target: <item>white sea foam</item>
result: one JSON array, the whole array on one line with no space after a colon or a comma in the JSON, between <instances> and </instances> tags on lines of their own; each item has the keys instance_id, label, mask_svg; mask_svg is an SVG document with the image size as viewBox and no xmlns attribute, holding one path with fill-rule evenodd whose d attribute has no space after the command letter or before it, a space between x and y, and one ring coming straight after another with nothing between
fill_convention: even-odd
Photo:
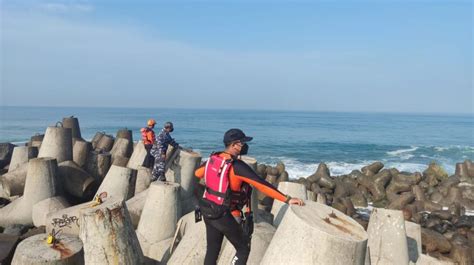
<instances>
[{"instance_id":1,"label":"white sea foam","mask_svg":"<svg viewBox=\"0 0 474 265\"><path fill-rule=\"evenodd\" d=\"M319 163L304 163L295 159L289 158L282 157L278 158L273 158L272 161L282 161L285 165L287 171L291 179L297 179L301 177L307 177L313 174L319 166ZM361 168L376 161L364 161L353 163L335 161L325 162L330 171L331 176L336 176L348 174L354 170L361 170ZM386 167L383 168L395 168L400 171L413 172L422 172L427 169L428 165L426 164L399 162L392 162L382 161ZM455 171L455 166L442 163L441 165L450 175ZM258 161L266 164L275 165L276 162L272 162Z\"/></svg>"},{"instance_id":2,"label":"white sea foam","mask_svg":"<svg viewBox=\"0 0 474 265\"><path fill-rule=\"evenodd\" d=\"M403 157L407 153L415 151L420 147L412 146L411 148L407 149L401 149L393 151L386 152L388 155L393 156L398 156Z\"/></svg>"}]
</instances>

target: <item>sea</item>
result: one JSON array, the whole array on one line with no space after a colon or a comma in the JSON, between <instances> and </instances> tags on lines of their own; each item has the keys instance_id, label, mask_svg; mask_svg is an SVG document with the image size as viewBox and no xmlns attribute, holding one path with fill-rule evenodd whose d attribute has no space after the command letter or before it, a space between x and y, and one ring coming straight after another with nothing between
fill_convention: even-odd
<instances>
[{"instance_id":1,"label":"sea","mask_svg":"<svg viewBox=\"0 0 474 265\"><path fill-rule=\"evenodd\" d=\"M99 131L114 135L118 129L127 128L133 131L134 140L140 140L140 128L145 127L147 119L154 118L161 125L168 120L174 122L175 131L171 134L180 145L198 151L205 159L211 152L223 149L223 135L229 128L240 128L248 135L254 138L250 145L249 154L257 159L259 163L276 164L279 160L284 163L291 178L306 177L314 173L321 161L327 164L332 175L342 175L376 161L381 161L388 167L394 167L402 171L412 172L425 170L430 162L434 161L442 165L449 174L454 174L456 163L469 159L474 160L474 114L427 114L343 112L274 111L252 110L215 110L193 109L61 107L2 107L0 109L0 142L9 142L21 144L29 140L32 135L44 133L47 126L53 126L64 117L74 116L79 118L82 137L89 140ZM156 131L160 130L161 126L157 126Z\"/></svg>"}]
</instances>

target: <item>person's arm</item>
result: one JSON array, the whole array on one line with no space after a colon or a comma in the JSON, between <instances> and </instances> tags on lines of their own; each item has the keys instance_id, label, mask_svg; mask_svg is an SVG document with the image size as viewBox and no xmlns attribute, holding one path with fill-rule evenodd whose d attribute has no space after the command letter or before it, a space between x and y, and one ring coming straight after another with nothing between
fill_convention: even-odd
<instances>
[{"instance_id":1,"label":"person's arm","mask_svg":"<svg viewBox=\"0 0 474 265\"><path fill-rule=\"evenodd\" d=\"M172 138L168 133L169 140L169 144L173 146L174 148L178 147L179 144L176 142L174 138Z\"/></svg>"},{"instance_id":2,"label":"person's arm","mask_svg":"<svg viewBox=\"0 0 474 265\"><path fill-rule=\"evenodd\" d=\"M289 195L286 195L282 193L271 184L264 179L258 176L244 161L236 160L233 165L232 169L231 174L234 173L234 176L242 181L247 183L251 185L266 195L274 199L287 203L292 199Z\"/></svg>"}]
</instances>

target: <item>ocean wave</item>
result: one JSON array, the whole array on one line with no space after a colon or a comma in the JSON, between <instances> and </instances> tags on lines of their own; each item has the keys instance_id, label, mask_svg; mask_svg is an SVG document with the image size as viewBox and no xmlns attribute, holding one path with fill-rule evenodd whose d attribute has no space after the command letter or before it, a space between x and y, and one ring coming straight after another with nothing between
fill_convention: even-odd
<instances>
[{"instance_id":1,"label":"ocean wave","mask_svg":"<svg viewBox=\"0 0 474 265\"><path fill-rule=\"evenodd\" d=\"M389 151L385 153L389 155L392 156L398 156L403 157L407 153L412 152L418 150L419 147L415 146L410 147L412 148L406 149L401 149L393 151Z\"/></svg>"},{"instance_id":2,"label":"ocean wave","mask_svg":"<svg viewBox=\"0 0 474 265\"><path fill-rule=\"evenodd\" d=\"M297 179L303 177L307 177L315 173L320 163L305 163L292 158L282 157L277 158L273 157L270 162L262 162L266 164L275 165L277 161L282 161L285 165L286 169L289 174L290 179ZM376 161L366 161L350 162L334 161L326 162L331 176L338 176L348 174L354 170L361 170L361 168ZM384 168L395 168L400 171L411 172L422 172L428 168L428 164L417 163L401 162L385 161L381 160L384 164ZM454 173L456 166L445 163L440 163L441 166L450 174Z\"/></svg>"}]
</instances>

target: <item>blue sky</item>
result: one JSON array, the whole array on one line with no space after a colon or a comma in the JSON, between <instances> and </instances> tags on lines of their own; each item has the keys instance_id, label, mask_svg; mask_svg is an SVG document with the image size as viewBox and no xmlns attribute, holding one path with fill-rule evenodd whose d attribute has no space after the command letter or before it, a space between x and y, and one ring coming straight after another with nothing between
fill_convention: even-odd
<instances>
[{"instance_id":1,"label":"blue sky","mask_svg":"<svg viewBox=\"0 0 474 265\"><path fill-rule=\"evenodd\" d=\"M341 111L473 113L473 7L471 1L223 1L106 1L65 1L1 0L1 104L6 105L213 108Z\"/></svg>"}]
</instances>

